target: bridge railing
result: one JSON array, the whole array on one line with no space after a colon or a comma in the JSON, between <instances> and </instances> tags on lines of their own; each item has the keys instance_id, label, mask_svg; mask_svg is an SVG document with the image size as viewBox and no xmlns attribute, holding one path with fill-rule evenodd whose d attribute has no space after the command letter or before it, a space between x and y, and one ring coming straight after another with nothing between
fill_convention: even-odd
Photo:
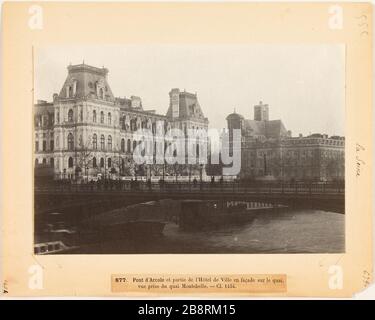
<instances>
[{"instance_id":1,"label":"bridge railing","mask_svg":"<svg viewBox=\"0 0 375 320\"><path fill-rule=\"evenodd\" d=\"M345 184L341 182L310 183L306 182L273 182L261 183L257 182L247 183L241 181L233 182L178 182L156 182L132 181L123 181L109 180L105 182L84 184L64 183L58 182L52 185L39 185L34 187L36 192L147 192L170 193L193 193L197 192L212 193L255 193L300 194L345 194Z\"/></svg>"}]
</instances>

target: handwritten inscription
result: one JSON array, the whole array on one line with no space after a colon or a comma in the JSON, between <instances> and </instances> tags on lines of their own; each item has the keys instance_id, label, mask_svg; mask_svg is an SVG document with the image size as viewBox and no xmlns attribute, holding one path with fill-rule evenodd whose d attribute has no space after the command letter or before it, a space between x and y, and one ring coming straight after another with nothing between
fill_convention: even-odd
<instances>
[{"instance_id":1,"label":"handwritten inscription","mask_svg":"<svg viewBox=\"0 0 375 320\"><path fill-rule=\"evenodd\" d=\"M368 28L369 26L367 22L367 15L363 14L360 16L356 17L357 21L357 25L359 26L361 30L360 31L360 35L363 36L367 36L369 35Z\"/></svg>"},{"instance_id":2,"label":"handwritten inscription","mask_svg":"<svg viewBox=\"0 0 375 320\"><path fill-rule=\"evenodd\" d=\"M363 273L362 277L363 277L364 288L365 287L366 287L370 285L371 283L371 274L366 270L364 270Z\"/></svg>"},{"instance_id":3,"label":"handwritten inscription","mask_svg":"<svg viewBox=\"0 0 375 320\"><path fill-rule=\"evenodd\" d=\"M8 294L8 282L5 280L3 283L3 294Z\"/></svg>"},{"instance_id":4,"label":"handwritten inscription","mask_svg":"<svg viewBox=\"0 0 375 320\"><path fill-rule=\"evenodd\" d=\"M361 175L362 169L365 164L365 161L361 159L361 153L366 150L365 149L363 146L358 143L356 143L356 177L358 177Z\"/></svg>"}]
</instances>

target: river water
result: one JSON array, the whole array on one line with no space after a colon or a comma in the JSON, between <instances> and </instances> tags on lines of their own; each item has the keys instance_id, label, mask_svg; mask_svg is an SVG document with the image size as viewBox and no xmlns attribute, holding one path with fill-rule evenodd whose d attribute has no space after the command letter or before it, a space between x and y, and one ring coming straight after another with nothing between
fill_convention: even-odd
<instances>
[{"instance_id":1,"label":"river water","mask_svg":"<svg viewBox=\"0 0 375 320\"><path fill-rule=\"evenodd\" d=\"M345 252L345 214L315 210L288 209L282 211L254 214L253 218L243 224L217 227L213 229L194 231L182 231L175 223L168 223L164 229L163 236L153 239L143 238L131 241L122 239L116 242L98 244L89 248L82 248L83 253L118 253L199 253L251 253L340 253Z\"/></svg>"}]
</instances>

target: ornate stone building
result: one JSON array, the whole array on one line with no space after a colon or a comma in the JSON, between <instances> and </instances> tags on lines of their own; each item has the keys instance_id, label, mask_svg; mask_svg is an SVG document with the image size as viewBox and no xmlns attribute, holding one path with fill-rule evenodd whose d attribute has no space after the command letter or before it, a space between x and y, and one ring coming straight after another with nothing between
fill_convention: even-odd
<instances>
[{"instance_id":1,"label":"ornate stone building","mask_svg":"<svg viewBox=\"0 0 375 320\"><path fill-rule=\"evenodd\" d=\"M134 132L141 128L148 129L155 135L161 123L165 132L171 128L179 128L185 131L189 129L202 129L207 130L208 120L204 116L196 95L177 89L172 89L170 93L170 105L166 115L157 114L154 110L145 110L140 97L118 98L113 94L107 80L108 70L104 68L98 68L84 64L68 66L68 75L59 94L53 94L53 102L38 101L35 107L35 166L52 168L56 179L87 177L142 176L197 175L199 170L202 170L198 164L190 166L178 166L154 164L142 165L136 165L132 156L134 149L139 142Z\"/></svg>"},{"instance_id":2,"label":"ornate stone building","mask_svg":"<svg viewBox=\"0 0 375 320\"><path fill-rule=\"evenodd\" d=\"M324 134L314 134L307 136L292 137L291 132L286 130L281 120L269 120L269 113L268 106L260 102L259 105L254 106L254 120L245 119L243 116L235 112L227 116L227 121L229 133L234 129L241 129L241 168L240 177L252 179L279 180L306 180L321 181L344 180L345 176L344 164L345 160L344 155L345 141L345 137L333 136L329 137Z\"/></svg>"}]
</instances>

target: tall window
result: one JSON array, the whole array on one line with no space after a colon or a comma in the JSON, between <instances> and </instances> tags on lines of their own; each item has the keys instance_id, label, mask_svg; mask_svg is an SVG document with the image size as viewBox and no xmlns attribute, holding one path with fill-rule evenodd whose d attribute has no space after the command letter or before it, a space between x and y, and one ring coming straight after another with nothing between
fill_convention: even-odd
<instances>
[{"instance_id":1,"label":"tall window","mask_svg":"<svg viewBox=\"0 0 375 320\"><path fill-rule=\"evenodd\" d=\"M68 114L68 122L73 122L73 110L71 109L69 109Z\"/></svg>"},{"instance_id":2,"label":"tall window","mask_svg":"<svg viewBox=\"0 0 375 320\"><path fill-rule=\"evenodd\" d=\"M54 149L54 140L50 140L50 151L53 151Z\"/></svg>"},{"instance_id":3,"label":"tall window","mask_svg":"<svg viewBox=\"0 0 375 320\"><path fill-rule=\"evenodd\" d=\"M50 158L50 165L53 169L54 165L54 158Z\"/></svg>"},{"instance_id":4,"label":"tall window","mask_svg":"<svg viewBox=\"0 0 375 320\"><path fill-rule=\"evenodd\" d=\"M35 151L39 151L39 142L37 141L35 141Z\"/></svg>"},{"instance_id":5,"label":"tall window","mask_svg":"<svg viewBox=\"0 0 375 320\"><path fill-rule=\"evenodd\" d=\"M100 158L100 167L102 167L103 169L104 165L104 158Z\"/></svg>"},{"instance_id":6,"label":"tall window","mask_svg":"<svg viewBox=\"0 0 375 320\"><path fill-rule=\"evenodd\" d=\"M39 163L37 157L35 160L35 165L36 167Z\"/></svg>"},{"instance_id":7,"label":"tall window","mask_svg":"<svg viewBox=\"0 0 375 320\"><path fill-rule=\"evenodd\" d=\"M111 113L109 111L108 116L108 124L111 125L111 119L112 121L111 117Z\"/></svg>"},{"instance_id":8,"label":"tall window","mask_svg":"<svg viewBox=\"0 0 375 320\"><path fill-rule=\"evenodd\" d=\"M93 166L94 169L95 167L96 169L97 165L96 157L93 157L93 162L92 160Z\"/></svg>"},{"instance_id":9,"label":"tall window","mask_svg":"<svg viewBox=\"0 0 375 320\"><path fill-rule=\"evenodd\" d=\"M94 109L93 114L93 122L96 123L97 119L96 109L95 111Z\"/></svg>"},{"instance_id":10,"label":"tall window","mask_svg":"<svg viewBox=\"0 0 375 320\"><path fill-rule=\"evenodd\" d=\"M46 151L46 142L47 141L43 140L43 149L41 150Z\"/></svg>"},{"instance_id":11,"label":"tall window","mask_svg":"<svg viewBox=\"0 0 375 320\"><path fill-rule=\"evenodd\" d=\"M125 163L124 159L121 159L121 172L124 172L125 164Z\"/></svg>"},{"instance_id":12,"label":"tall window","mask_svg":"<svg viewBox=\"0 0 375 320\"><path fill-rule=\"evenodd\" d=\"M96 150L97 148L97 135L95 134L93 134L93 149Z\"/></svg>"},{"instance_id":13,"label":"tall window","mask_svg":"<svg viewBox=\"0 0 375 320\"><path fill-rule=\"evenodd\" d=\"M84 121L83 120L83 111L81 108L80 113L80 122Z\"/></svg>"},{"instance_id":14,"label":"tall window","mask_svg":"<svg viewBox=\"0 0 375 320\"><path fill-rule=\"evenodd\" d=\"M101 139L100 143L101 147L101 150L104 150L105 148L105 139L104 135L101 135Z\"/></svg>"},{"instance_id":15,"label":"tall window","mask_svg":"<svg viewBox=\"0 0 375 320\"><path fill-rule=\"evenodd\" d=\"M103 88L100 88L99 92L101 100L102 99L104 99L104 92Z\"/></svg>"},{"instance_id":16,"label":"tall window","mask_svg":"<svg viewBox=\"0 0 375 320\"><path fill-rule=\"evenodd\" d=\"M121 142L121 152L125 152L125 139L122 139Z\"/></svg>"},{"instance_id":17,"label":"tall window","mask_svg":"<svg viewBox=\"0 0 375 320\"><path fill-rule=\"evenodd\" d=\"M131 150L131 141L129 138L127 141L127 152L130 152Z\"/></svg>"},{"instance_id":18,"label":"tall window","mask_svg":"<svg viewBox=\"0 0 375 320\"><path fill-rule=\"evenodd\" d=\"M112 150L112 138L110 134L108 137L108 150Z\"/></svg>"},{"instance_id":19,"label":"tall window","mask_svg":"<svg viewBox=\"0 0 375 320\"><path fill-rule=\"evenodd\" d=\"M112 167L111 166L111 158L108 158L107 161L108 168Z\"/></svg>"},{"instance_id":20,"label":"tall window","mask_svg":"<svg viewBox=\"0 0 375 320\"><path fill-rule=\"evenodd\" d=\"M59 112L60 111L57 111L56 116L56 121L58 125L60 121Z\"/></svg>"},{"instance_id":21,"label":"tall window","mask_svg":"<svg viewBox=\"0 0 375 320\"><path fill-rule=\"evenodd\" d=\"M68 136L68 150L73 150L74 148L74 138L72 133L69 133Z\"/></svg>"},{"instance_id":22,"label":"tall window","mask_svg":"<svg viewBox=\"0 0 375 320\"><path fill-rule=\"evenodd\" d=\"M102 123L103 125L104 121L104 113L105 112L101 111L100 116L100 123Z\"/></svg>"},{"instance_id":23,"label":"tall window","mask_svg":"<svg viewBox=\"0 0 375 320\"><path fill-rule=\"evenodd\" d=\"M73 158L71 157L69 157L68 162L68 167L71 168L73 167Z\"/></svg>"}]
</instances>

